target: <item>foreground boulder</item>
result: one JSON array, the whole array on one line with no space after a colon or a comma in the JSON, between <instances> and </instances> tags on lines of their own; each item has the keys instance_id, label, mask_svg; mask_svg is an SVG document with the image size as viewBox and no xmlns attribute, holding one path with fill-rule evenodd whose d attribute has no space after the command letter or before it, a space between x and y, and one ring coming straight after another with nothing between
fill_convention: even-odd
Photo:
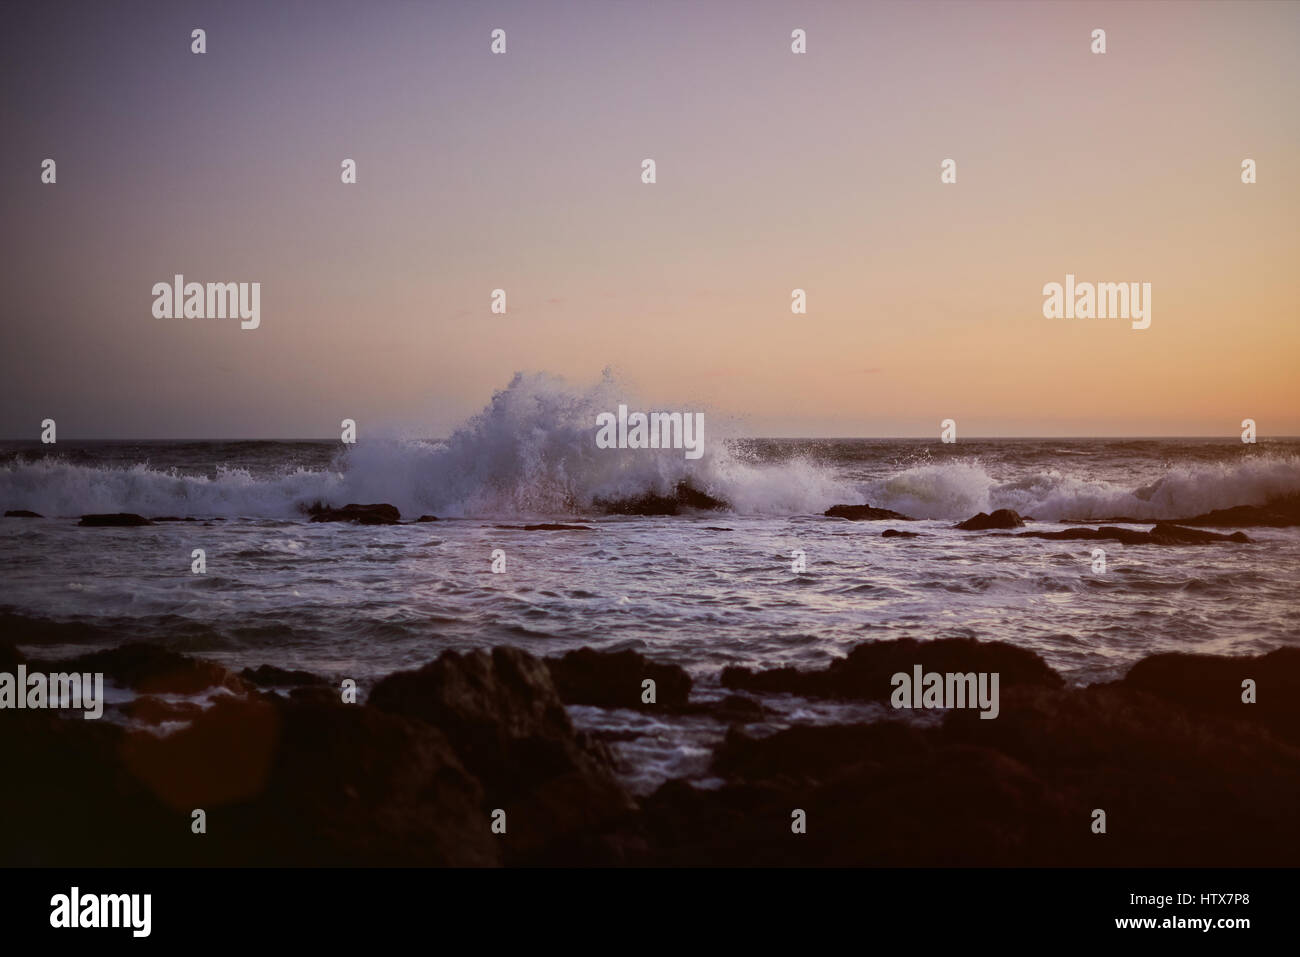
<instances>
[{"instance_id":1,"label":"foreground boulder","mask_svg":"<svg viewBox=\"0 0 1300 957\"><path fill-rule=\"evenodd\" d=\"M974 530L1003 529L1020 527L1025 524L1021 516L1013 510L1007 509L998 509L991 513L982 512L954 526L955 528L963 530Z\"/></svg>"},{"instance_id":2,"label":"foreground boulder","mask_svg":"<svg viewBox=\"0 0 1300 957\"><path fill-rule=\"evenodd\" d=\"M611 708L646 708L681 707L687 704L692 684L691 678L683 668L674 664L658 664L631 650L616 652L600 652L587 647L546 661L560 697L566 704L580 704ZM643 682L646 678L655 681L656 700L654 704L643 704Z\"/></svg>"},{"instance_id":3,"label":"foreground boulder","mask_svg":"<svg viewBox=\"0 0 1300 957\"><path fill-rule=\"evenodd\" d=\"M823 516L842 518L854 521L888 520L907 521L915 521L910 517L888 509L875 508L866 503L862 505L836 505L825 511Z\"/></svg>"},{"instance_id":4,"label":"foreground boulder","mask_svg":"<svg viewBox=\"0 0 1300 957\"><path fill-rule=\"evenodd\" d=\"M318 504L307 509L312 522L349 522L367 525L391 525L400 523L400 513L396 507L388 504L371 504L365 505L349 504L341 508L326 507Z\"/></svg>"},{"instance_id":5,"label":"foreground boulder","mask_svg":"<svg viewBox=\"0 0 1300 957\"><path fill-rule=\"evenodd\" d=\"M1287 647L1253 658L1168 653L1151 656L1136 663L1119 684L1123 688L1152 694L1201 716L1216 716L1260 725L1281 738L1300 747L1300 648ZM1243 701L1246 680L1254 682L1254 704Z\"/></svg>"},{"instance_id":6,"label":"foreground boulder","mask_svg":"<svg viewBox=\"0 0 1300 957\"><path fill-rule=\"evenodd\" d=\"M102 514L87 514L82 516L79 525L89 527L126 527L147 526L153 524L150 520L134 513L106 513Z\"/></svg>"},{"instance_id":7,"label":"foreground boulder","mask_svg":"<svg viewBox=\"0 0 1300 957\"><path fill-rule=\"evenodd\" d=\"M604 747L574 729L545 662L517 648L497 647L491 651L447 652L420 670L389 675L374 688L368 702L377 709L422 721L445 732L468 769L484 783L487 807L507 810L513 820L527 824L510 830L511 838L505 845L511 862L529 861L545 851L554 860L602 859L609 850L602 843L608 826L636 806L614 778L612 758Z\"/></svg>"}]
</instances>

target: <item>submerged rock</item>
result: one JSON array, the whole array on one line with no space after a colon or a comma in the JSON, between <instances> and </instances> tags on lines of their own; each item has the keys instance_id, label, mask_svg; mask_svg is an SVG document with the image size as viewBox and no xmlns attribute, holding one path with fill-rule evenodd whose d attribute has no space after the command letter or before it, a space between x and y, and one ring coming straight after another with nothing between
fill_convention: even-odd
<instances>
[{"instance_id":1,"label":"submerged rock","mask_svg":"<svg viewBox=\"0 0 1300 957\"><path fill-rule=\"evenodd\" d=\"M895 538L893 537L906 538L923 537L919 533L892 529L887 529L882 532L882 537L887 538Z\"/></svg>"},{"instance_id":2,"label":"submerged rock","mask_svg":"<svg viewBox=\"0 0 1300 957\"><path fill-rule=\"evenodd\" d=\"M1300 493L1274 498L1262 506L1244 505L1215 510L1190 517L1162 520L1164 524L1183 526L1235 527L1289 527L1300 525ZM1146 518L1116 517L1097 520L1062 519L1062 523L1079 524L1105 523L1118 524L1147 524L1153 520Z\"/></svg>"},{"instance_id":3,"label":"submerged rock","mask_svg":"<svg viewBox=\"0 0 1300 957\"><path fill-rule=\"evenodd\" d=\"M6 510L3 517L10 518L43 518L44 516L36 512L22 509Z\"/></svg>"},{"instance_id":4,"label":"submerged rock","mask_svg":"<svg viewBox=\"0 0 1300 957\"><path fill-rule=\"evenodd\" d=\"M575 524L547 523L519 525L496 525L495 528L506 530L541 531L593 530L590 526Z\"/></svg>"},{"instance_id":5,"label":"submerged rock","mask_svg":"<svg viewBox=\"0 0 1300 957\"><path fill-rule=\"evenodd\" d=\"M1150 544L1165 545L1190 544L1205 544L1224 542L1250 544L1254 541L1241 532L1221 534L1162 523L1147 531L1109 526L1103 526L1097 529L1085 528L1075 528L1049 532L1037 531L1018 533L1013 537L1029 537L1056 540L1091 540L1114 541L1134 545Z\"/></svg>"},{"instance_id":6,"label":"submerged rock","mask_svg":"<svg viewBox=\"0 0 1300 957\"><path fill-rule=\"evenodd\" d=\"M132 512L131 513L87 514L82 516L79 525L89 527L126 527L147 526L153 524L150 520Z\"/></svg>"}]
</instances>

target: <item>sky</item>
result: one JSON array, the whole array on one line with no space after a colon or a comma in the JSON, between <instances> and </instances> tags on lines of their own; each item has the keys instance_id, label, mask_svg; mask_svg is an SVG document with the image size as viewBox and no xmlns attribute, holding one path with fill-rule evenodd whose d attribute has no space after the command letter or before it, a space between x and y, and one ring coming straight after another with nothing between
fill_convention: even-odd
<instances>
[{"instance_id":1,"label":"sky","mask_svg":"<svg viewBox=\"0 0 1300 957\"><path fill-rule=\"evenodd\" d=\"M3 282L0 437L34 439L50 417L63 438L337 438L341 421L446 436L521 371L547 371L585 389L610 368L635 409L709 410L756 436L932 436L952 417L963 435L1239 435L1241 419L1255 418L1261 436L1300 434L1300 109L1300 2L948 3L666 2L12 3L0 41L6 76L0 88L0 278ZM1151 327L1139 331L1122 319L1045 319L1043 286L1070 273L1082 281L1151 283ZM190 282L261 282L261 324L153 317L153 286L180 273ZM807 315L790 313L793 289L807 290ZM492 29L506 30L507 53L491 54ZM807 54L790 52L794 28L807 31ZM957 183L940 183L940 163L956 160ZM507 291L506 315L489 311L495 288ZM206 30L207 53L191 53L192 29ZM341 183L343 159L357 161L357 183ZM1240 182L1244 158L1256 160L1258 182ZM56 159L56 183L41 183L43 159ZM1090 52L1095 28L1106 30L1107 53ZM656 160L657 183L641 182L644 158Z\"/></svg>"}]
</instances>

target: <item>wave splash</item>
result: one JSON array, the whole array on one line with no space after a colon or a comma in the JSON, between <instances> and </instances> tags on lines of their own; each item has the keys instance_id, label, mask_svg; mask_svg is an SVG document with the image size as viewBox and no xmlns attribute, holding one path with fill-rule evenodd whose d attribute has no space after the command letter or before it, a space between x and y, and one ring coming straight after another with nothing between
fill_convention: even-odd
<instances>
[{"instance_id":1,"label":"wave splash","mask_svg":"<svg viewBox=\"0 0 1300 957\"><path fill-rule=\"evenodd\" d=\"M705 453L699 460L687 460L682 449L619 451L596 447L596 416L624 404L641 409L607 372L595 386L580 391L547 374L519 374L477 414L445 441L390 437L365 439L341 453L327 470L294 469L267 478L238 467L222 467L211 477L160 470L141 464L125 468L94 467L52 458L0 467L0 502L6 508L27 508L52 517L122 511L151 515L280 519L298 519L312 503L388 502L410 519L426 512L448 517L542 516L600 511L597 503L653 495L672 496L680 482L727 502L737 513L796 514L822 510L854 489L834 479L831 472L798 458L778 465L751 463L718 434L720 419L706 414Z\"/></svg>"}]
</instances>

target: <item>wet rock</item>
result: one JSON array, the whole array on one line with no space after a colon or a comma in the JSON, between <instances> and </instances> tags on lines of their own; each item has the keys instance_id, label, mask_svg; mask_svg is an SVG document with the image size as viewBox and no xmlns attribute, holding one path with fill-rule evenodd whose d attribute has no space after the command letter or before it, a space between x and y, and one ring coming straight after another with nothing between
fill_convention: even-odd
<instances>
[{"instance_id":1,"label":"wet rock","mask_svg":"<svg viewBox=\"0 0 1300 957\"><path fill-rule=\"evenodd\" d=\"M152 725L159 725L172 722L187 723L195 719L203 710L201 705L194 701L170 701L150 695L143 695L122 705L122 711L128 718Z\"/></svg>"},{"instance_id":2,"label":"wet rock","mask_svg":"<svg viewBox=\"0 0 1300 957\"><path fill-rule=\"evenodd\" d=\"M414 523L426 523L439 521L437 516L425 514L416 519Z\"/></svg>"},{"instance_id":3,"label":"wet rock","mask_svg":"<svg viewBox=\"0 0 1300 957\"><path fill-rule=\"evenodd\" d=\"M1262 506L1244 505L1215 510L1190 517L1163 520L1167 524L1182 526L1235 527L1289 527L1300 525L1300 493L1274 498ZM1095 520L1062 519L1062 523L1081 524L1105 523L1116 524L1146 524L1150 522L1150 518L1115 517Z\"/></svg>"},{"instance_id":4,"label":"wet rock","mask_svg":"<svg viewBox=\"0 0 1300 957\"><path fill-rule=\"evenodd\" d=\"M389 504L371 504L365 505L349 504L341 508L326 507L318 504L307 509L312 522L348 522L366 525L391 525L400 523L400 514L397 508Z\"/></svg>"},{"instance_id":5,"label":"wet rock","mask_svg":"<svg viewBox=\"0 0 1300 957\"><path fill-rule=\"evenodd\" d=\"M87 514L82 516L78 524L87 527L130 527L147 526L153 524L150 520L133 513L115 513L111 514Z\"/></svg>"},{"instance_id":6,"label":"wet rock","mask_svg":"<svg viewBox=\"0 0 1300 957\"><path fill-rule=\"evenodd\" d=\"M115 648L90 653L56 663L39 663L42 669L48 671L64 670L93 673L100 672L119 685L137 690L143 694L194 694L211 689L224 688L234 693L246 693L251 689L242 679L216 663L193 658L146 643L134 643Z\"/></svg>"},{"instance_id":7,"label":"wet rock","mask_svg":"<svg viewBox=\"0 0 1300 957\"><path fill-rule=\"evenodd\" d=\"M22 509L6 510L3 517L10 518L43 518L44 516L36 512Z\"/></svg>"},{"instance_id":8,"label":"wet rock","mask_svg":"<svg viewBox=\"0 0 1300 957\"><path fill-rule=\"evenodd\" d=\"M286 687L324 685L328 683L323 677L301 670L288 670L264 664L256 668L245 668L240 673L240 677L253 684L264 687Z\"/></svg>"},{"instance_id":9,"label":"wet rock","mask_svg":"<svg viewBox=\"0 0 1300 957\"><path fill-rule=\"evenodd\" d=\"M892 529L887 529L882 532L882 537L887 538L908 538L923 537L919 533Z\"/></svg>"},{"instance_id":10,"label":"wet rock","mask_svg":"<svg viewBox=\"0 0 1300 957\"><path fill-rule=\"evenodd\" d=\"M609 500L597 500L594 504L604 512L612 514L654 516L659 515L678 515L682 509L711 510L721 510L729 507L725 501L713 497L682 481L675 488L673 494L667 496L649 493L632 498Z\"/></svg>"},{"instance_id":11,"label":"wet rock","mask_svg":"<svg viewBox=\"0 0 1300 957\"><path fill-rule=\"evenodd\" d=\"M507 808L512 820L529 822L523 827L511 828L503 849L511 862L527 862L546 854L549 861L588 861L610 851L601 840L606 827L632 810L635 805L613 776L613 760L603 745L574 730L545 662L517 648L502 647L463 654L449 651L421 669L387 676L373 689L368 703L377 709L422 721L444 732L469 771L483 782L488 808Z\"/></svg>"},{"instance_id":12,"label":"wet rock","mask_svg":"<svg viewBox=\"0 0 1300 957\"><path fill-rule=\"evenodd\" d=\"M842 518L854 521L887 520L914 521L915 519L897 512L887 509L873 507L868 504L858 505L841 505L833 506L824 512L824 516Z\"/></svg>"},{"instance_id":13,"label":"wet rock","mask_svg":"<svg viewBox=\"0 0 1300 957\"><path fill-rule=\"evenodd\" d=\"M583 648L546 661L560 697L566 704L580 704L611 708L654 709L680 707L687 703L692 684L690 676L679 665L655 663L634 651L604 652ZM642 683L646 678L655 681L656 704L642 704Z\"/></svg>"},{"instance_id":14,"label":"wet rock","mask_svg":"<svg viewBox=\"0 0 1300 957\"><path fill-rule=\"evenodd\" d=\"M1029 537L1056 540L1085 540L1116 541L1132 545L1153 544L1157 545L1206 544L1225 542L1250 544L1254 541L1241 532L1222 534L1161 523L1147 531L1110 526L1103 526L1097 529L1085 528L1074 528L1056 531L1035 531L1019 533L1014 537Z\"/></svg>"},{"instance_id":15,"label":"wet rock","mask_svg":"<svg viewBox=\"0 0 1300 957\"><path fill-rule=\"evenodd\" d=\"M1155 655L1138 661L1119 684L1122 688L1145 691L1201 716L1215 716L1261 725L1284 740L1300 745L1300 648L1281 648L1264 655L1250 658L1169 653ZM1248 679L1255 683L1255 703L1243 702L1244 682Z\"/></svg>"},{"instance_id":16,"label":"wet rock","mask_svg":"<svg viewBox=\"0 0 1300 957\"><path fill-rule=\"evenodd\" d=\"M981 512L953 527L964 530L975 530L1002 529L1020 527L1024 525L1024 521L1018 513L1009 509L998 509L991 513Z\"/></svg>"},{"instance_id":17,"label":"wet rock","mask_svg":"<svg viewBox=\"0 0 1300 957\"><path fill-rule=\"evenodd\" d=\"M573 524L542 523L538 524L518 525L496 525L495 528L506 530L543 531L588 530L594 530L589 526Z\"/></svg>"},{"instance_id":18,"label":"wet rock","mask_svg":"<svg viewBox=\"0 0 1300 957\"><path fill-rule=\"evenodd\" d=\"M19 664L25 664L28 659L11 643L0 641L0 671L5 671L13 673Z\"/></svg>"},{"instance_id":19,"label":"wet rock","mask_svg":"<svg viewBox=\"0 0 1300 957\"><path fill-rule=\"evenodd\" d=\"M899 671L911 675L914 666L920 665L925 672L998 672L1002 691L1021 685L1062 686L1062 680L1036 653L1002 642L980 642L973 639L947 639L924 641L906 639L859 644L844 658L833 660L825 670L803 671L788 667L756 672L744 667L728 667L722 672L721 681L724 687L755 692L791 693L803 696L869 700L887 700L894 689L890 678Z\"/></svg>"}]
</instances>

